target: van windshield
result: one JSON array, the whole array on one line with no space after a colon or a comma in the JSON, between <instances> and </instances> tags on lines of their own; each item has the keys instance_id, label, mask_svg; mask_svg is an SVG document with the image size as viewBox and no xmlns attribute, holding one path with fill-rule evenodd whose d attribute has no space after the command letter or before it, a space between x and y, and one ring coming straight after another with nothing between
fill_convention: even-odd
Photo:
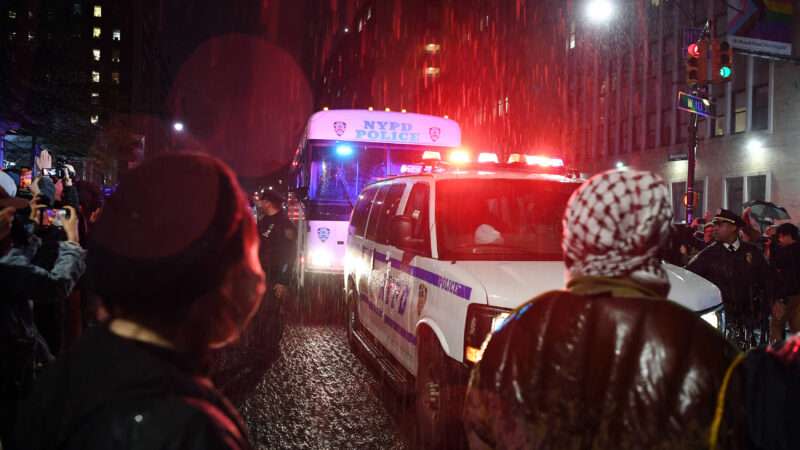
<instances>
[{"instance_id":1,"label":"van windshield","mask_svg":"<svg viewBox=\"0 0 800 450\"><path fill-rule=\"evenodd\" d=\"M580 184L548 180L490 179L440 180L436 186L436 216L439 257L445 260L562 260L561 240L562 234L562 218L569 197Z\"/></svg>"}]
</instances>

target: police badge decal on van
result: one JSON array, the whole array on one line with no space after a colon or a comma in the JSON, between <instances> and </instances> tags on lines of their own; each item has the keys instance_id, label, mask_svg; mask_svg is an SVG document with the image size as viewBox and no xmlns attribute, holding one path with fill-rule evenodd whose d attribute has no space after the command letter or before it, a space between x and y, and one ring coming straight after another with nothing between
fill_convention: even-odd
<instances>
[{"instance_id":1,"label":"police badge decal on van","mask_svg":"<svg viewBox=\"0 0 800 450\"><path fill-rule=\"evenodd\" d=\"M430 128L429 129L429 134L432 141L434 142L438 141L441 135L441 129L438 127L432 127Z\"/></svg>"},{"instance_id":2,"label":"police badge decal on van","mask_svg":"<svg viewBox=\"0 0 800 450\"><path fill-rule=\"evenodd\" d=\"M329 239L331 230L329 229L331 228L323 227L319 227L317 230L317 234L321 242L323 242L323 243Z\"/></svg>"},{"instance_id":3,"label":"police badge decal on van","mask_svg":"<svg viewBox=\"0 0 800 450\"><path fill-rule=\"evenodd\" d=\"M333 126L334 130L337 136L341 136L345 133L346 129L346 122L340 121L334 121Z\"/></svg>"}]
</instances>

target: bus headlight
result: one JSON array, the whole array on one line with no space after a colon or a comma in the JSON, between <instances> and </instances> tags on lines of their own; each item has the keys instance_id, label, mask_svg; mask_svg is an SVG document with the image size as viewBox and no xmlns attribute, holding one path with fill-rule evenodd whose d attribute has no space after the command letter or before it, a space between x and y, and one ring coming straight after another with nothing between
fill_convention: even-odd
<instances>
[{"instance_id":1,"label":"bus headlight","mask_svg":"<svg viewBox=\"0 0 800 450\"><path fill-rule=\"evenodd\" d=\"M333 263L333 256L328 250L324 249L316 249L311 251L310 256L310 265L314 267L327 268L331 267Z\"/></svg>"}]
</instances>

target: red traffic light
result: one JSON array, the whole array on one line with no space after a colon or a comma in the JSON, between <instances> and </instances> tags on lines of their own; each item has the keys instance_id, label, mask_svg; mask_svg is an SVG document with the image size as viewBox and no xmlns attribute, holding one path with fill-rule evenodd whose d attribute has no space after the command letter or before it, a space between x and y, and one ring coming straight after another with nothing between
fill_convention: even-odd
<instances>
[{"instance_id":1,"label":"red traffic light","mask_svg":"<svg viewBox=\"0 0 800 450\"><path fill-rule=\"evenodd\" d=\"M687 53L689 57L695 58L699 58L700 54L700 49L698 44L696 43L691 43L687 48Z\"/></svg>"}]
</instances>

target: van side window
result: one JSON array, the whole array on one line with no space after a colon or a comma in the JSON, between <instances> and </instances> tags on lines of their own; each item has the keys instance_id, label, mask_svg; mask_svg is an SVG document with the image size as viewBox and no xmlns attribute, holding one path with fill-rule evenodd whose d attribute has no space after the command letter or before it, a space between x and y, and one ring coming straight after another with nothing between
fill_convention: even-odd
<instances>
[{"instance_id":1,"label":"van side window","mask_svg":"<svg viewBox=\"0 0 800 450\"><path fill-rule=\"evenodd\" d=\"M383 207L384 201L389 190L390 186L386 185L379 189L371 203L371 209L367 223L365 237L370 240L374 240L377 235L378 223Z\"/></svg>"},{"instance_id":2,"label":"van side window","mask_svg":"<svg viewBox=\"0 0 800 450\"><path fill-rule=\"evenodd\" d=\"M374 236L367 238L381 244L387 244L389 239L391 219L397 212L400 201L405 190L406 185L402 183L398 183L390 186L382 205L377 211L378 219L377 225ZM373 206L373 215L376 210Z\"/></svg>"},{"instance_id":3,"label":"van side window","mask_svg":"<svg viewBox=\"0 0 800 450\"><path fill-rule=\"evenodd\" d=\"M378 190L377 188L371 188L366 190L359 196L353 211L350 226L350 235L364 236L371 206L376 194Z\"/></svg>"},{"instance_id":4,"label":"van side window","mask_svg":"<svg viewBox=\"0 0 800 450\"><path fill-rule=\"evenodd\" d=\"M429 186L425 183L416 183L411 190L403 215L413 219L413 232L411 237L416 240L420 240L425 243L421 247L424 256L430 256L429 198Z\"/></svg>"}]
</instances>

